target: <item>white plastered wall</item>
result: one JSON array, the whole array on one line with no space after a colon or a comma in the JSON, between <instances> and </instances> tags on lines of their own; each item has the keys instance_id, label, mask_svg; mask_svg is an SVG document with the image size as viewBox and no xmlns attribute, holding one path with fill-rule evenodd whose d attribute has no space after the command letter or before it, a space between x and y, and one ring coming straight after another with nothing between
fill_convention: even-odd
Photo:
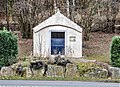
<instances>
[{"instance_id":1,"label":"white plastered wall","mask_svg":"<svg viewBox=\"0 0 120 87\"><path fill-rule=\"evenodd\" d=\"M43 29L36 33L33 32L33 36L34 40L33 38L34 42L33 40L34 45L33 52L34 56L42 55L42 57L46 57L50 55L51 53L51 32L65 32L65 55L68 57L75 57L77 58L82 57L82 33L79 32L69 28L61 26L51 26L53 27L48 27ZM74 42L70 42L70 36L74 36L76 37L76 41Z\"/></svg>"}]
</instances>

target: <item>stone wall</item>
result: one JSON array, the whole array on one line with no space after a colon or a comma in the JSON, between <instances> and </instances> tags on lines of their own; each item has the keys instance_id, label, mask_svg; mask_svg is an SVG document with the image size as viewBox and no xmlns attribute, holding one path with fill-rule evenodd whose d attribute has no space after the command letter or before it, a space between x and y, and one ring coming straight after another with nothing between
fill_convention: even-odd
<instances>
[{"instance_id":1,"label":"stone wall","mask_svg":"<svg viewBox=\"0 0 120 87\"><path fill-rule=\"evenodd\" d=\"M0 72L1 76L14 76L15 75L14 70L10 67L2 67Z\"/></svg>"},{"instance_id":2,"label":"stone wall","mask_svg":"<svg viewBox=\"0 0 120 87\"><path fill-rule=\"evenodd\" d=\"M89 64L87 65L85 61L85 63L83 62L84 63L79 63L81 68L78 68L78 65L76 64L69 63L65 66L61 66L56 64L50 65L52 64L47 64L47 70L43 67L39 69L35 69L33 68L31 69L29 65L25 66L24 67L22 63L17 63L7 67L2 67L0 71L0 76L8 77L19 76L25 76L26 78L37 77L37 78L42 77L53 77L68 78L79 78L81 76L81 72L83 77L92 78L114 78L112 79L116 78L120 78L120 68L114 67L112 67L104 63L99 63L101 62L95 63L97 62L93 63L94 62L90 63L88 62ZM23 66L22 70L22 74L16 73L17 67L21 64ZM97 66L95 65L96 63L97 65Z\"/></svg>"},{"instance_id":3,"label":"stone wall","mask_svg":"<svg viewBox=\"0 0 120 87\"><path fill-rule=\"evenodd\" d=\"M64 68L62 66L52 65L48 65L47 76L48 77L64 77Z\"/></svg>"},{"instance_id":4,"label":"stone wall","mask_svg":"<svg viewBox=\"0 0 120 87\"><path fill-rule=\"evenodd\" d=\"M73 78L78 77L79 77L79 74L77 69L77 65L73 64L67 64L66 67L65 77Z\"/></svg>"},{"instance_id":5,"label":"stone wall","mask_svg":"<svg viewBox=\"0 0 120 87\"><path fill-rule=\"evenodd\" d=\"M120 68L114 67L110 67L111 75L112 73L112 78L120 78Z\"/></svg>"}]
</instances>

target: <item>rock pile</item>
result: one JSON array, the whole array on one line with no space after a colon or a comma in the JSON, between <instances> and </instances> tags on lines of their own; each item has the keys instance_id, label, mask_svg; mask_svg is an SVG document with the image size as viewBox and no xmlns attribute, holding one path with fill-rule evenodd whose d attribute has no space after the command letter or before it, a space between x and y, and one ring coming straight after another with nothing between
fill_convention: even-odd
<instances>
[{"instance_id":1,"label":"rock pile","mask_svg":"<svg viewBox=\"0 0 120 87\"><path fill-rule=\"evenodd\" d=\"M17 63L7 67L2 67L0 71L0 76L4 76L8 77L13 76L22 76L20 77L25 76L26 78L37 77L44 77L42 76L51 77L57 77L64 78L62 77L71 78L79 78L81 75L85 77L94 78L110 78L108 77L115 78L120 78L120 68L112 67L111 68L108 64L95 61L93 62L84 60L83 62L83 60L78 64L80 65L70 62L72 61L66 60L68 59L61 58L57 56L56 59L52 59L55 61L48 61L47 63L43 61L39 60L38 62L38 60L34 61L31 61L29 65L25 66L24 67L24 63Z\"/></svg>"}]
</instances>

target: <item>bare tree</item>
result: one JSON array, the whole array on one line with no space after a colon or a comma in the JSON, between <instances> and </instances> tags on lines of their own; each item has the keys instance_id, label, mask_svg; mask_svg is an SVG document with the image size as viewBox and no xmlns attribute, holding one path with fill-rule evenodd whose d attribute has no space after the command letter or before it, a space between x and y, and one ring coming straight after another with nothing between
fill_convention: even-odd
<instances>
[{"instance_id":1,"label":"bare tree","mask_svg":"<svg viewBox=\"0 0 120 87\"><path fill-rule=\"evenodd\" d=\"M67 6L66 10L67 8L67 17L70 18L70 8L69 3L70 5L69 0L66 1Z\"/></svg>"},{"instance_id":2,"label":"bare tree","mask_svg":"<svg viewBox=\"0 0 120 87\"><path fill-rule=\"evenodd\" d=\"M95 15L98 15L98 19L100 19L99 23L99 27L100 29L103 24L105 25L105 28L102 27L102 31L106 31L108 30L113 32L114 28L115 20L117 19L115 19L118 12L119 3L120 3L118 0L7 0L7 10L8 15L6 18L9 23L9 20L11 19L7 18L11 15L12 15L12 19L15 20L17 19L19 27L19 29L22 33L22 37L25 38L32 38L32 28L43 21L49 17L53 14L56 13L57 9L58 8L59 8L61 12L69 18L73 20L74 22L75 17L75 13L79 13L77 12L79 9L80 13L78 14L82 15L82 17L80 21L77 23L83 27L85 32L86 32L85 36L87 36L87 32L88 34L90 29L91 31L91 27ZM3 9L3 13L5 14L6 8L6 0L0 0L0 5ZM106 23L101 23L102 16L106 16L107 18Z\"/></svg>"},{"instance_id":3,"label":"bare tree","mask_svg":"<svg viewBox=\"0 0 120 87\"><path fill-rule=\"evenodd\" d=\"M32 28L38 24L39 23L43 21L46 17L50 16L50 11L48 11L48 7L49 9L53 9L52 7L54 6L50 4L52 4L52 1L44 0L23 0L15 2L13 6L14 16L16 16L18 20L19 26L19 28L22 33L23 38L32 38Z\"/></svg>"},{"instance_id":4,"label":"bare tree","mask_svg":"<svg viewBox=\"0 0 120 87\"><path fill-rule=\"evenodd\" d=\"M56 0L54 0L54 7L55 12L56 14L57 10Z\"/></svg>"}]
</instances>

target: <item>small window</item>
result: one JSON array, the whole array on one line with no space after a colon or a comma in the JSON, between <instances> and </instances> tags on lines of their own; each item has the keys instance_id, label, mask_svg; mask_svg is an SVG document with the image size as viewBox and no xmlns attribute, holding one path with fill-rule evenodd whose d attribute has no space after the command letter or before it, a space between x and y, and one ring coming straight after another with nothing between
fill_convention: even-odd
<instances>
[{"instance_id":1,"label":"small window","mask_svg":"<svg viewBox=\"0 0 120 87\"><path fill-rule=\"evenodd\" d=\"M70 36L69 39L70 42L75 42L76 41L76 37L74 36Z\"/></svg>"}]
</instances>

